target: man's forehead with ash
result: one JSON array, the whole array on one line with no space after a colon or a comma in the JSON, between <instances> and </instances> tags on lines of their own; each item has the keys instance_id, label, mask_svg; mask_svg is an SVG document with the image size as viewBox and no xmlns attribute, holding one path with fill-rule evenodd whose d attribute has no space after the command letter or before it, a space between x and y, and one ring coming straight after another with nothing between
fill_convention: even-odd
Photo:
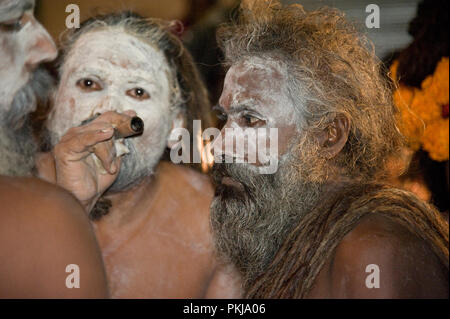
<instances>
[{"instance_id":1,"label":"man's forehead with ash","mask_svg":"<svg viewBox=\"0 0 450 319\"><path fill-rule=\"evenodd\" d=\"M280 90L284 74L280 63L273 61L265 61L259 58L250 58L232 65L227 74L225 81L225 91L222 97L223 107L231 107L236 101L248 98L251 95L258 95L264 91L271 88L275 90Z\"/></svg>"},{"instance_id":2,"label":"man's forehead with ash","mask_svg":"<svg viewBox=\"0 0 450 319\"><path fill-rule=\"evenodd\" d=\"M227 73L225 80L224 90L220 100L220 105L227 111L232 113L244 107L249 107L258 111L267 116L269 121L273 124L279 120L291 122L295 119L294 113L295 109L288 90L288 76L287 65L279 59L270 57L250 57L233 64Z\"/></svg>"},{"instance_id":3,"label":"man's forehead with ash","mask_svg":"<svg viewBox=\"0 0 450 319\"><path fill-rule=\"evenodd\" d=\"M106 70L123 71L122 77L126 75L128 78L126 80L131 83L144 81L162 91L163 81L159 78L160 72L169 73L169 67L163 54L157 47L144 42L127 33L123 28L117 28L115 27L102 30L86 33L79 38L67 57L65 59L63 67L65 73L71 77L75 77L92 73L101 77L105 77L112 76ZM93 52L93 45L97 45L98 49Z\"/></svg>"},{"instance_id":4,"label":"man's forehead with ash","mask_svg":"<svg viewBox=\"0 0 450 319\"><path fill-rule=\"evenodd\" d=\"M10 20L20 18L22 14L26 11L34 9L35 4L35 0L0 0L0 22L4 22Z\"/></svg>"}]
</instances>

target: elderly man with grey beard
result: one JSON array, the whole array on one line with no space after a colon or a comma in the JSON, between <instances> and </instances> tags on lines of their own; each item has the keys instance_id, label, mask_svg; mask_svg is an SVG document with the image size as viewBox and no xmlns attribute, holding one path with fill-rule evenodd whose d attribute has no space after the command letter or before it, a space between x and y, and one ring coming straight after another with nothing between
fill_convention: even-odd
<instances>
[{"instance_id":1,"label":"elderly man with grey beard","mask_svg":"<svg viewBox=\"0 0 450 319\"><path fill-rule=\"evenodd\" d=\"M373 53L366 48L363 38L339 11L327 8L307 13L300 5L282 6L279 1L243 0L239 21L225 26L218 31L218 38L229 66L219 107L226 122L221 138L226 141L228 128L244 128L278 129L278 141L279 168L274 175L259 175L260 164L219 163L214 165L213 173L217 188L211 211L212 226L217 250L224 261L236 266L242 277L246 298L448 298L448 225L436 210L410 193L384 185L383 178L393 158L397 157L403 142L395 123L396 111L392 103L390 88L381 75L380 66ZM235 149L213 147L215 158L236 159Z\"/></svg>"},{"instance_id":2,"label":"elderly man with grey beard","mask_svg":"<svg viewBox=\"0 0 450 319\"><path fill-rule=\"evenodd\" d=\"M39 68L41 63L55 59L57 52L52 39L46 31L33 16L34 0L0 0L0 208L0 298L102 298L108 296L104 267L95 237L81 206L70 194L55 186L31 177L34 164L34 157L37 147L32 135L29 118L30 113L34 111L39 100L44 101L52 84L52 79L44 70ZM78 289L72 289L67 283L68 269L78 269L81 273Z\"/></svg>"}]
</instances>

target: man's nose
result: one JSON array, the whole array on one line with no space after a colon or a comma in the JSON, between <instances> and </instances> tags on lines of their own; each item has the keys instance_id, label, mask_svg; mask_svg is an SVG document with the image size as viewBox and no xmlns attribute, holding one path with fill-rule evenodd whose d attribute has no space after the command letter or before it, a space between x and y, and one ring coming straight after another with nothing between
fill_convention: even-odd
<instances>
[{"instance_id":1,"label":"man's nose","mask_svg":"<svg viewBox=\"0 0 450 319\"><path fill-rule=\"evenodd\" d=\"M113 96L106 96L100 103L94 107L93 114L97 114L98 113L102 114L109 111L116 111L120 113L124 111L124 107L117 97Z\"/></svg>"},{"instance_id":2,"label":"man's nose","mask_svg":"<svg viewBox=\"0 0 450 319\"><path fill-rule=\"evenodd\" d=\"M26 65L31 69L36 68L40 63L52 61L57 57L57 49L53 40L51 37L41 24L36 21L33 16L32 20L33 34L31 37L31 45L27 48L27 52Z\"/></svg>"},{"instance_id":3,"label":"man's nose","mask_svg":"<svg viewBox=\"0 0 450 319\"><path fill-rule=\"evenodd\" d=\"M224 126L221 131L219 136L217 136L215 140L212 142L211 147L211 152L215 159L233 159L235 156L234 151L235 151L234 147L235 147L234 143L234 139L231 139L232 141L226 139L226 128L231 128L228 126Z\"/></svg>"}]
</instances>

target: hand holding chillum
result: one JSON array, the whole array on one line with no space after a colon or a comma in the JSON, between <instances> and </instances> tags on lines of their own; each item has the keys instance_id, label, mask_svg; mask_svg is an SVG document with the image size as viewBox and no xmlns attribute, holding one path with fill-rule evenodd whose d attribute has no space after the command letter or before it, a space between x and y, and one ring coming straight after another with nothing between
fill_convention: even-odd
<instances>
[{"instance_id":1,"label":"hand holding chillum","mask_svg":"<svg viewBox=\"0 0 450 319\"><path fill-rule=\"evenodd\" d=\"M113 184L119 173L121 162L121 157L129 152L123 142L125 138L142 134L144 129L144 124L134 111L127 111L122 114L110 111L94 117L83 122L81 126L70 129L53 150L55 162L57 184L73 193L89 212L103 193Z\"/></svg>"}]
</instances>

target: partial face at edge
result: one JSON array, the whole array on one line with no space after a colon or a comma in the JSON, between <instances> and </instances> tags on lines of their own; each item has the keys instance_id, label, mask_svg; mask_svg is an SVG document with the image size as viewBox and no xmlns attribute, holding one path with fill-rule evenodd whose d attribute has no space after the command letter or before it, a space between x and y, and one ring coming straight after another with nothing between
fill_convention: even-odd
<instances>
[{"instance_id":1,"label":"partial face at edge","mask_svg":"<svg viewBox=\"0 0 450 319\"><path fill-rule=\"evenodd\" d=\"M33 15L34 5L34 0L0 0L0 100L0 112L8 112L13 100L18 91L26 85L30 79L33 71L39 64L46 61L50 61L56 58L57 51L53 41L47 32L36 20Z\"/></svg>"}]
</instances>

